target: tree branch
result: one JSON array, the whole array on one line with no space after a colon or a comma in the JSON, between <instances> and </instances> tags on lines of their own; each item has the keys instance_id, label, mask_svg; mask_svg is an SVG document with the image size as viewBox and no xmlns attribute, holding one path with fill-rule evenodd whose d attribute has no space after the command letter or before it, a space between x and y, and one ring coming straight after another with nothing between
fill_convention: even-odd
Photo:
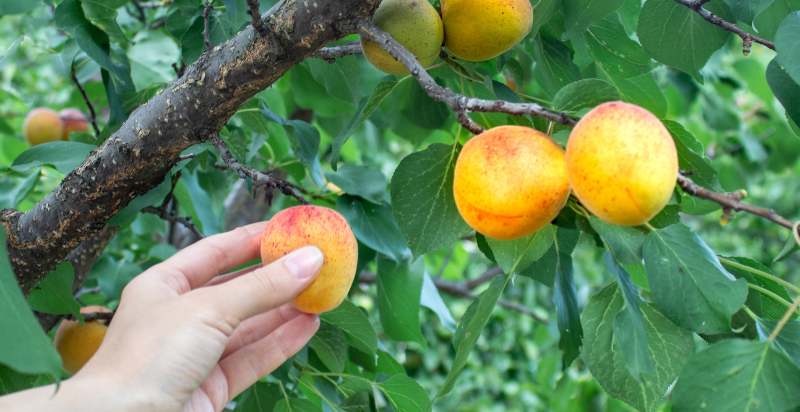
<instances>
[{"instance_id":1,"label":"tree branch","mask_svg":"<svg viewBox=\"0 0 800 412\"><path fill-rule=\"evenodd\" d=\"M354 42L336 46L325 47L319 50L312 56L318 58L325 60L329 63L334 63L337 58L339 58L352 55L361 54L362 52L361 46L359 42Z\"/></svg>"},{"instance_id":2,"label":"tree branch","mask_svg":"<svg viewBox=\"0 0 800 412\"><path fill-rule=\"evenodd\" d=\"M89 111L90 116L89 119L94 131L95 135L95 139L99 138L100 134L100 130L97 124L96 113L95 109L84 88L80 82L77 76L74 61L71 65L70 71L70 75L71 79L79 91Z\"/></svg>"},{"instance_id":3,"label":"tree branch","mask_svg":"<svg viewBox=\"0 0 800 412\"><path fill-rule=\"evenodd\" d=\"M247 0L248 9L248 13L251 17L251 23L254 28L259 35L264 36L268 34L267 30L260 18L260 0Z\"/></svg>"},{"instance_id":4,"label":"tree branch","mask_svg":"<svg viewBox=\"0 0 800 412\"><path fill-rule=\"evenodd\" d=\"M405 66L427 94L433 99L444 103L456 112L459 122L466 128L475 134L483 132L483 128L475 122L468 116L468 112L500 112L515 115L532 115L542 117L557 123L572 126L578 121L564 113L552 111L536 103L516 103L500 100L490 100L464 96L439 85L435 81L414 56L393 38L370 21L364 20L359 26L359 33L367 39L377 44Z\"/></svg>"},{"instance_id":5,"label":"tree branch","mask_svg":"<svg viewBox=\"0 0 800 412\"><path fill-rule=\"evenodd\" d=\"M204 4L203 13L203 24L204 22L203 30L204 50L210 50L212 46L210 38L210 21L211 13L213 9L213 0L206 0ZM258 20L258 18L255 19Z\"/></svg>"},{"instance_id":6,"label":"tree branch","mask_svg":"<svg viewBox=\"0 0 800 412\"><path fill-rule=\"evenodd\" d=\"M109 219L133 199L161 183L183 150L216 134L243 103L278 79L290 68L315 52L324 45L356 31L358 22L370 17L379 4L379 0L316 0L312 2L284 0L273 7L262 19L267 30L267 36L258 36L252 27L247 27L223 45L207 51L178 78L146 103L135 110L118 130L88 156L81 165L67 175L57 187L31 210L23 214L13 211L0 212L0 219L8 229L9 256L21 288L26 293L83 241L101 230Z\"/></svg>"},{"instance_id":7,"label":"tree branch","mask_svg":"<svg viewBox=\"0 0 800 412\"><path fill-rule=\"evenodd\" d=\"M733 23L727 21L716 15L703 7L709 0L673 0L689 8L709 22L720 27L725 30L737 35L743 40L743 51L745 55L749 54L752 43L755 42L761 44L770 49L775 50L775 43L741 29Z\"/></svg>"}]
</instances>

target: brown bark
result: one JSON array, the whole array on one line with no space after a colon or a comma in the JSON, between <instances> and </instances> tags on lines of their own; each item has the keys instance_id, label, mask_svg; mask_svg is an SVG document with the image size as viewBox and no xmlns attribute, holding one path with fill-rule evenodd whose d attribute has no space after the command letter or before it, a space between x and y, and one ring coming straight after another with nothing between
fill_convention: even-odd
<instances>
[{"instance_id":1,"label":"brown bark","mask_svg":"<svg viewBox=\"0 0 800 412\"><path fill-rule=\"evenodd\" d=\"M134 111L118 131L88 156L81 165L65 177L61 184L31 211L21 214L3 211L0 220L8 229L9 253L19 284L26 293L50 270L84 240L99 232L110 218L133 199L159 184L174 164L182 150L209 138L220 130L241 104L274 82L290 68L329 42L356 31L358 21L370 17L380 0L283 0L262 17L266 33L258 36L250 25L232 39L208 51L186 70L185 74L168 86L162 92Z\"/></svg>"}]
</instances>

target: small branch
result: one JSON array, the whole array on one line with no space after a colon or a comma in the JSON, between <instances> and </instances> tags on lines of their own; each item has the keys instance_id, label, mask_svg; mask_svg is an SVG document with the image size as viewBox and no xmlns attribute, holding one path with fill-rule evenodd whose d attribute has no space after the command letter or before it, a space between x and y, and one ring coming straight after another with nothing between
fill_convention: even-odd
<instances>
[{"instance_id":1,"label":"small branch","mask_svg":"<svg viewBox=\"0 0 800 412\"><path fill-rule=\"evenodd\" d=\"M114 318L115 312L92 312L88 313L81 314L85 322L100 321L104 321L108 323ZM65 315L62 319L73 320L79 320L75 316L71 315Z\"/></svg>"},{"instance_id":2,"label":"small branch","mask_svg":"<svg viewBox=\"0 0 800 412\"><path fill-rule=\"evenodd\" d=\"M741 29L733 23L727 21L716 15L703 7L709 0L675 0L676 2L689 8L711 23L720 27L725 30L737 35L743 40L743 54L748 55L753 42L759 43L772 50L776 50L774 43Z\"/></svg>"},{"instance_id":3,"label":"small branch","mask_svg":"<svg viewBox=\"0 0 800 412\"><path fill-rule=\"evenodd\" d=\"M203 31L204 47L206 51L210 50L212 46L210 38L210 16L213 9L213 0L207 0L204 5L203 14L204 27Z\"/></svg>"},{"instance_id":4,"label":"small branch","mask_svg":"<svg viewBox=\"0 0 800 412\"><path fill-rule=\"evenodd\" d=\"M337 58L339 58L352 55L361 54L362 52L361 46L359 42L353 42L351 43L335 46L326 47L319 50L311 56L322 59L330 63L334 63Z\"/></svg>"},{"instance_id":5,"label":"small branch","mask_svg":"<svg viewBox=\"0 0 800 412\"><path fill-rule=\"evenodd\" d=\"M490 281L495 277L503 273L502 269L499 267L493 267L485 272L480 276L476 278L467 280L465 283L466 288L471 290L477 287Z\"/></svg>"},{"instance_id":6,"label":"small branch","mask_svg":"<svg viewBox=\"0 0 800 412\"><path fill-rule=\"evenodd\" d=\"M800 307L800 296L798 296L784 314L768 337L768 341L772 342L775 340L785 326L794 315L796 310Z\"/></svg>"},{"instance_id":7,"label":"small branch","mask_svg":"<svg viewBox=\"0 0 800 412\"><path fill-rule=\"evenodd\" d=\"M254 185L261 185L267 189L276 189L286 195L294 198L304 204L308 203L304 196L307 193L301 188L283 179L278 178L274 173L266 173L251 168L239 162L233 155L223 140L217 134L211 138L212 144L217 148L224 163L223 167L235 171L242 179L250 179Z\"/></svg>"},{"instance_id":8,"label":"small branch","mask_svg":"<svg viewBox=\"0 0 800 412\"><path fill-rule=\"evenodd\" d=\"M79 91L89 111L90 116L89 120L92 125L95 135L95 138L99 138L100 134L99 128L97 124L96 115L95 109L84 88L77 77L76 70L74 62L71 64L70 75L71 79Z\"/></svg>"},{"instance_id":9,"label":"small branch","mask_svg":"<svg viewBox=\"0 0 800 412\"><path fill-rule=\"evenodd\" d=\"M479 296L472 292L468 286L468 281L463 284L435 278L434 283L438 290L451 296L473 300ZM546 323L548 320L523 305L505 300L499 299L498 305L510 310L526 315L540 322ZM363 270L359 276L359 282L363 284L374 284L376 281L376 274L369 272Z\"/></svg>"},{"instance_id":10,"label":"small branch","mask_svg":"<svg viewBox=\"0 0 800 412\"><path fill-rule=\"evenodd\" d=\"M137 13L137 18L142 24L146 25L146 14L144 8L139 0L133 0L132 2L135 9Z\"/></svg>"},{"instance_id":11,"label":"small branch","mask_svg":"<svg viewBox=\"0 0 800 412\"><path fill-rule=\"evenodd\" d=\"M177 215L175 212L169 210L165 207L157 207L149 206L140 210L144 213L148 213L153 214L168 222L180 224L190 230L197 239L201 239L205 237L194 224L190 218Z\"/></svg>"},{"instance_id":12,"label":"small branch","mask_svg":"<svg viewBox=\"0 0 800 412\"><path fill-rule=\"evenodd\" d=\"M261 18L260 11L260 0L247 0L248 9L248 13L251 17L251 23L254 28L261 37L265 37L269 34Z\"/></svg>"},{"instance_id":13,"label":"small branch","mask_svg":"<svg viewBox=\"0 0 800 412\"><path fill-rule=\"evenodd\" d=\"M679 174L677 181L680 187L687 193L693 196L715 202L719 204L723 207L723 211L729 210L736 211L743 211L766 219L786 228L794 231L795 238L799 236L795 227L795 223L777 213L773 210L755 206L742 202L741 199L743 197L741 193L721 193L715 192L698 185L685 175Z\"/></svg>"},{"instance_id":14,"label":"small branch","mask_svg":"<svg viewBox=\"0 0 800 412\"><path fill-rule=\"evenodd\" d=\"M514 115L532 115L542 117L557 123L570 126L574 125L578 121L564 113L555 112L535 103L514 103L501 100L490 100L464 96L437 84L427 71L407 49L373 23L369 21L362 21L359 25L359 33L365 38L378 44L393 57L403 64L431 98L446 104L455 112L460 123L473 133L481 133L483 128L467 116L469 112L499 112Z\"/></svg>"}]
</instances>

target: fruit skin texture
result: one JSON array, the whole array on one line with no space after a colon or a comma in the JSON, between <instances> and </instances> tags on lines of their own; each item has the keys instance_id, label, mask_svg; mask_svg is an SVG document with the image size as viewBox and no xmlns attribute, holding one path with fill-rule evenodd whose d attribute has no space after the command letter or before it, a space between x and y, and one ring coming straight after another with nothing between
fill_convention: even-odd
<instances>
[{"instance_id":1,"label":"fruit skin texture","mask_svg":"<svg viewBox=\"0 0 800 412\"><path fill-rule=\"evenodd\" d=\"M63 129L62 140L68 140L69 133L76 132L84 132L88 130L88 120L81 111L73 108L69 108L61 111L59 114L63 123Z\"/></svg>"},{"instance_id":2,"label":"fruit skin texture","mask_svg":"<svg viewBox=\"0 0 800 412\"><path fill-rule=\"evenodd\" d=\"M442 21L436 9L426 0L383 0L374 15L373 20L376 25L388 33L415 55L423 67L427 67L433 64L439 56L444 37L444 31ZM410 72L399 62L373 42L362 40L362 48L365 56L375 67L389 74L404 75Z\"/></svg>"},{"instance_id":3,"label":"fruit skin texture","mask_svg":"<svg viewBox=\"0 0 800 412\"><path fill-rule=\"evenodd\" d=\"M623 102L608 102L598 106L585 115L571 132L566 149L566 157L571 187L583 205L602 220L618 225L633 226L644 224L661 211L672 195L678 172L678 158L674 142L670 134L658 118L641 107Z\"/></svg>"},{"instance_id":4,"label":"fruit skin texture","mask_svg":"<svg viewBox=\"0 0 800 412\"><path fill-rule=\"evenodd\" d=\"M477 231L491 238L506 240L522 237L537 231L555 218L566 203L570 192L563 150L545 134L530 128L518 126L500 126L484 132L467 142L461 152L455 166L453 191L458 210L466 222Z\"/></svg>"},{"instance_id":5,"label":"fruit skin texture","mask_svg":"<svg viewBox=\"0 0 800 412\"><path fill-rule=\"evenodd\" d=\"M64 125L58 113L50 109L44 108L37 108L29 112L24 121L23 126L23 133L27 141L32 145L36 145L49 142L61 140L63 135Z\"/></svg>"},{"instance_id":6,"label":"fruit skin texture","mask_svg":"<svg viewBox=\"0 0 800 412\"><path fill-rule=\"evenodd\" d=\"M442 17L445 30L445 47L455 56L468 61L482 61L491 59L509 50L523 39L531 31L533 19L533 8L528 0L441 0Z\"/></svg>"},{"instance_id":7,"label":"fruit skin texture","mask_svg":"<svg viewBox=\"0 0 800 412\"><path fill-rule=\"evenodd\" d=\"M337 307L346 297L355 276L358 259L358 245L356 239L345 218L337 212L328 208L310 205L292 207L281 211L268 222L261 238L260 248L262 261L268 264L301 247L311 245L318 247L324 255L323 264L317 277L308 287L295 298L294 305L299 311L315 314L329 311Z\"/></svg>"},{"instance_id":8,"label":"fruit skin texture","mask_svg":"<svg viewBox=\"0 0 800 412\"><path fill-rule=\"evenodd\" d=\"M77 373L88 361L94 354L100 346L105 336L108 327L103 323L98 321L88 322L81 324L77 321L64 320L60 325L55 334L54 343L58 352L61 356L64 368L71 374ZM88 306L81 309L81 313L111 312L110 310L102 306Z\"/></svg>"}]
</instances>

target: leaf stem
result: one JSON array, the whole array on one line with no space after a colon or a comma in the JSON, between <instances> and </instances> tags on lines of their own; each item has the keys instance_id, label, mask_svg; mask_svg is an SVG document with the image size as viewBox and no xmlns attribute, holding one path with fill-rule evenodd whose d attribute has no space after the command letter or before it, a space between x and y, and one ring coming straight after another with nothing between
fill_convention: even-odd
<instances>
[{"instance_id":1,"label":"leaf stem","mask_svg":"<svg viewBox=\"0 0 800 412\"><path fill-rule=\"evenodd\" d=\"M728 258L723 257L719 257L720 262L725 266L745 271L752 274L772 281L779 284L796 293L800 294L800 287L797 286L777 276L761 270L740 263Z\"/></svg>"},{"instance_id":2,"label":"leaf stem","mask_svg":"<svg viewBox=\"0 0 800 412\"><path fill-rule=\"evenodd\" d=\"M759 317L755 314L753 310L752 310L746 305L742 307L744 308L743 309L748 316L754 321L757 322L759 321Z\"/></svg>"},{"instance_id":3,"label":"leaf stem","mask_svg":"<svg viewBox=\"0 0 800 412\"><path fill-rule=\"evenodd\" d=\"M789 321L793 315L800 305L800 296L798 296L790 306L784 314L769 336L767 341L773 342L780 333L785 326Z\"/></svg>"},{"instance_id":4,"label":"leaf stem","mask_svg":"<svg viewBox=\"0 0 800 412\"><path fill-rule=\"evenodd\" d=\"M758 285L753 284L748 282L748 287L763 294L764 295L769 297L775 301L787 307L791 307L793 304L786 300L772 291Z\"/></svg>"}]
</instances>

